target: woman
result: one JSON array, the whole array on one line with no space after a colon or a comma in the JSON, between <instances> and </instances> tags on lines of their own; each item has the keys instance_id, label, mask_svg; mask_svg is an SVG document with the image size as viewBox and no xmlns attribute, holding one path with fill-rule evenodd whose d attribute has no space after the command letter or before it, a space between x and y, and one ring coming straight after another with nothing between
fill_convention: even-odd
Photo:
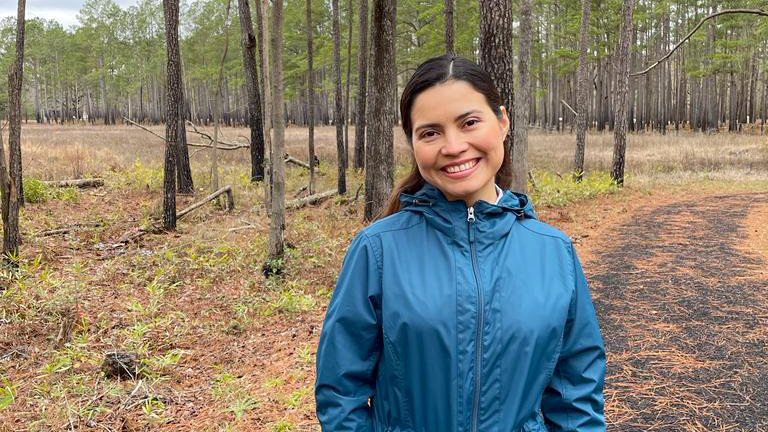
<instances>
[{"instance_id":1,"label":"woman","mask_svg":"<svg viewBox=\"0 0 768 432\"><path fill-rule=\"evenodd\" d=\"M400 105L403 129L414 153L414 171L398 188L384 217L361 232L350 246L327 313L318 348L316 394L317 414L324 431L434 432L605 431L602 389L605 370L604 348L589 291L572 243L564 234L536 220L527 196L499 189L495 184L504 156L503 142L509 128L508 115L488 74L467 59L443 55L427 61L418 68L404 90Z\"/></svg>"}]
</instances>

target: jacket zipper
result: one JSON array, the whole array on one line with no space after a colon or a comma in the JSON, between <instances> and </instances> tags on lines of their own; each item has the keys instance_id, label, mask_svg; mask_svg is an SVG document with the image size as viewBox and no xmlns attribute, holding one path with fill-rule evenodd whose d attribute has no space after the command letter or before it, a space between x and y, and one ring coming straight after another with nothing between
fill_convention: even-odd
<instances>
[{"instance_id":1,"label":"jacket zipper","mask_svg":"<svg viewBox=\"0 0 768 432\"><path fill-rule=\"evenodd\" d=\"M477 255L475 241L474 224L475 220L474 207L470 206L468 209L468 214L467 218L469 230L469 236L472 259L472 265L477 289L478 303L476 337L475 364L476 371L475 378L475 388L474 395L471 427L473 432L477 432L478 425L479 403L481 383L482 364L482 339L483 317L484 305L483 294L478 273Z\"/></svg>"}]
</instances>

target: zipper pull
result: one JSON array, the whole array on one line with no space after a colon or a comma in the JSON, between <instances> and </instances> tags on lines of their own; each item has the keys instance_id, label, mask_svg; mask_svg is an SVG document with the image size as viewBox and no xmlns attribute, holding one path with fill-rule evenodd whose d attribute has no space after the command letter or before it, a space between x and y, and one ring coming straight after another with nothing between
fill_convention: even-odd
<instances>
[{"instance_id":1,"label":"zipper pull","mask_svg":"<svg viewBox=\"0 0 768 432\"><path fill-rule=\"evenodd\" d=\"M467 221L469 222L473 222L475 221L474 208L475 207L471 206L469 207L468 208L468 212Z\"/></svg>"}]
</instances>

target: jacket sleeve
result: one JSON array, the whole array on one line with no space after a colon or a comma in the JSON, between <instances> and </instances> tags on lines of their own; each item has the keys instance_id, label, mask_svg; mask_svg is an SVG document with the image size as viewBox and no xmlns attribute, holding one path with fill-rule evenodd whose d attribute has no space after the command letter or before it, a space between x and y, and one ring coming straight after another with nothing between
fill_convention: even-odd
<instances>
[{"instance_id":1,"label":"jacket sleeve","mask_svg":"<svg viewBox=\"0 0 768 432\"><path fill-rule=\"evenodd\" d=\"M317 368L315 392L317 416L324 432L373 432L369 400L375 393L376 370L381 350L381 282L379 265L370 240L365 233L361 233L350 245L326 315L317 352Z\"/></svg>"},{"instance_id":2,"label":"jacket sleeve","mask_svg":"<svg viewBox=\"0 0 768 432\"><path fill-rule=\"evenodd\" d=\"M570 305L564 332L560 356L556 364L551 381L543 394L542 409L547 425L552 432L568 431L589 432L605 431L603 387L605 374L605 351L593 304L582 269L572 244L568 246L572 257L575 286Z\"/></svg>"}]
</instances>

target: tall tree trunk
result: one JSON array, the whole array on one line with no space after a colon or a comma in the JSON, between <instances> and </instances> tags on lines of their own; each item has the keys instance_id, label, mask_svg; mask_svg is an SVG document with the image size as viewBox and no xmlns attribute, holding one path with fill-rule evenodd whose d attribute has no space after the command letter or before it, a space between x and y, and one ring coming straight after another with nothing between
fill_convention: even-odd
<instances>
[{"instance_id":1,"label":"tall tree trunk","mask_svg":"<svg viewBox=\"0 0 768 432\"><path fill-rule=\"evenodd\" d=\"M12 258L18 256L21 239L19 228L19 206L23 204L21 149L21 114L25 37L25 0L18 0L16 28L16 50L14 63L8 74L9 140L9 174L7 182L3 174L3 201L7 200L7 204L3 203L3 218L4 222L3 237L3 256L12 263ZM4 171L4 154L2 154L3 160L3 166L2 171Z\"/></svg>"},{"instance_id":2,"label":"tall tree trunk","mask_svg":"<svg viewBox=\"0 0 768 432\"><path fill-rule=\"evenodd\" d=\"M224 78L224 66L228 52L229 32L229 16L231 5L231 0L227 0L226 10L224 20L224 30L225 40L224 49L220 60L216 91L214 99L214 138L212 144L211 186L211 192L216 192L219 188L218 155L218 140L220 127L222 120L222 105Z\"/></svg>"},{"instance_id":3,"label":"tall tree trunk","mask_svg":"<svg viewBox=\"0 0 768 432\"><path fill-rule=\"evenodd\" d=\"M530 78L529 69L532 34L531 0L520 0L520 32L519 73L519 90L516 95L516 99L513 113L515 118L514 144L512 158L512 190L522 193L527 193L528 177L528 132L530 103L529 82Z\"/></svg>"},{"instance_id":4,"label":"tall tree trunk","mask_svg":"<svg viewBox=\"0 0 768 432\"><path fill-rule=\"evenodd\" d=\"M332 0L333 56L333 61L335 88L335 104L334 121L336 128L337 158L338 164L338 176L337 181L338 193L342 194L346 193L346 158L344 144L344 123L345 125L341 76L340 53L340 25L339 0Z\"/></svg>"},{"instance_id":5,"label":"tall tree trunk","mask_svg":"<svg viewBox=\"0 0 768 432\"><path fill-rule=\"evenodd\" d=\"M269 60L269 50L267 46L268 34L268 0L255 0L257 7L257 22L259 42L259 50L261 66L259 72L262 85L263 99L263 106L262 117L264 120L264 174L265 178L264 187L264 202L266 211L271 213L272 175L272 96L272 91L270 83Z\"/></svg>"},{"instance_id":6,"label":"tall tree trunk","mask_svg":"<svg viewBox=\"0 0 768 432\"><path fill-rule=\"evenodd\" d=\"M282 39L283 33L283 0L273 0L271 41L272 51L272 92L274 105L273 114L274 139L272 153L272 171L271 222L269 239L268 258L271 263L283 257L284 251L283 235L284 231L285 211L284 144L285 123L283 97L283 59L282 55L283 43Z\"/></svg>"},{"instance_id":7,"label":"tall tree trunk","mask_svg":"<svg viewBox=\"0 0 768 432\"><path fill-rule=\"evenodd\" d=\"M176 202L175 198L176 186L176 160L179 135L178 119L181 102L181 74L180 55L178 39L179 0L163 0L166 35L167 61L166 134L164 175L163 225L165 230L176 230Z\"/></svg>"},{"instance_id":8,"label":"tall tree trunk","mask_svg":"<svg viewBox=\"0 0 768 432\"><path fill-rule=\"evenodd\" d=\"M395 45L396 17L396 0L374 0L373 5L372 47L373 57L371 80L371 102L367 122L369 126L366 133L367 148L365 158L365 207L364 216L366 220L373 220L383 209L393 186L394 166L393 144L394 136L394 105L393 96L396 88Z\"/></svg>"},{"instance_id":9,"label":"tall tree trunk","mask_svg":"<svg viewBox=\"0 0 768 432\"><path fill-rule=\"evenodd\" d=\"M180 95L180 101L178 113L178 137L176 161L177 179L178 192L182 194L194 194L194 188L187 143L185 119L186 106L184 89L181 85L179 89ZM183 77L179 79L183 81Z\"/></svg>"},{"instance_id":10,"label":"tall tree trunk","mask_svg":"<svg viewBox=\"0 0 768 432\"><path fill-rule=\"evenodd\" d=\"M255 182L264 180L264 152L265 146L264 137L263 114L259 89L259 77L256 64L255 53L257 42L253 29L249 0L238 0L238 4L242 39L241 43L243 51L243 66L245 73L245 80L247 95L247 101L248 125L250 129L251 181Z\"/></svg>"},{"instance_id":11,"label":"tall tree trunk","mask_svg":"<svg viewBox=\"0 0 768 432\"><path fill-rule=\"evenodd\" d=\"M515 113L514 96L514 72L513 39L509 36L513 34L513 2L506 0L480 0L480 65L489 73L499 92L503 103L506 107L508 113ZM510 129L504 141L504 159L498 175L499 179L499 186L504 189L508 189L512 186L513 176L512 158L514 142L514 131L516 127L514 116L510 114Z\"/></svg>"},{"instance_id":12,"label":"tall tree trunk","mask_svg":"<svg viewBox=\"0 0 768 432\"><path fill-rule=\"evenodd\" d=\"M308 149L310 170L309 195L315 194L315 158L314 137L315 115L315 97L314 68L313 64L314 60L313 43L313 30L311 0L306 0L307 41L308 63L308 83L307 87L308 99L308 126L309 132Z\"/></svg>"},{"instance_id":13,"label":"tall tree trunk","mask_svg":"<svg viewBox=\"0 0 768 432\"><path fill-rule=\"evenodd\" d=\"M587 110L587 93L589 89L587 65L587 53L589 46L589 22L591 11L591 4L592 0L582 0L582 8L579 47L579 62L577 72L577 87L576 106L575 108L577 112L575 121L576 125L576 151L574 161L574 176L577 181L581 181L583 176L587 126L586 118Z\"/></svg>"},{"instance_id":14,"label":"tall tree trunk","mask_svg":"<svg viewBox=\"0 0 768 432\"><path fill-rule=\"evenodd\" d=\"M357 97L355 106L356 110L355 137L355 152L354 167L357 171L363 169L365 162L366 112L367 82L368 56L368 0L359 0L359 17L358 70L358 86Z\"/></svg>"},{"instance_id":15,"label":"tall tree trunk","mask_svg":"<svg viewBox=\"0 0 768 432\"><path fill-rule=\"evenodd\" d=\"M612 178L619 186L624 184L624 175L626 144L627 115L626 106L626 101L629 83L629 48L632 31L633 19L634 0L624 0L622 8L622 26L615 56L615 69L618 74L616 98L614 105L615 118L613 159L612 168Z\"/></svg>"},{"instance_id":16,"label":"tall tree trunk","mask_svg":"<svg viewBox=\"0 0 768 432\"><path fill-rule=\"evenodd\" d=\"M454 41L454 0L444 0L445 31L445 52L448 54L455 54Z\"/></svg>"},{"instance_id":17,"label":"tall tree trunk","mask_svg":"<svg viewBox=\"0 0 768 432\"><path fill-rule=\"evenodd\" d=\"M349 167L350 146L349 145L349 127L351 120L350 115L350 99L351 77L351 65L352 59L351 57L352 51L353 5L352 0L348 0L348 8L347 12L348 18L348 30L347 53L347 63L346 80L345 101L344 108L345 122L344 129L345 169Z\"/></svg>"}]
</instances>

